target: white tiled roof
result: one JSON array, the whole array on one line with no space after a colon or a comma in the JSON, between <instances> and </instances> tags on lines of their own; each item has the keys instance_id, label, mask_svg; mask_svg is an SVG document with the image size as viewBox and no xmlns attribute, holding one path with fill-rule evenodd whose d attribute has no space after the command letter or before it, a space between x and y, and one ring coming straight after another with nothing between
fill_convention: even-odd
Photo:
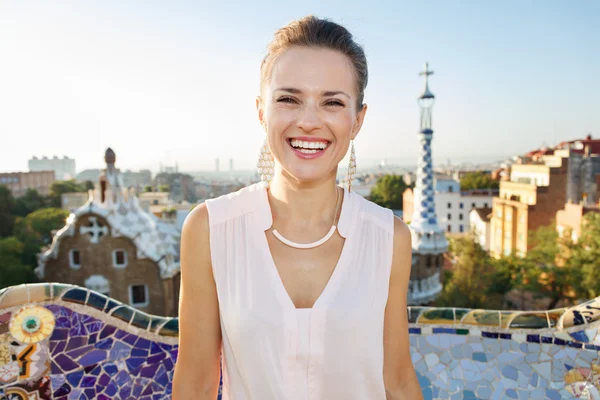
<instances>
[{"instance_id":1,"label":"white tiled roof","mask_svg":"<svg viewBox=\"0 0 600 400\"><path fill-rule=\"evenodd\" d=\"M132 240L136 247L138 258L148 258L157 263L160 270L160 275L164 279L174 276L179 270L179 255L180 233L176 226L162 221L152 214L146 212L140 207L138 199L133 190L128 191L123 189L122 180L119 170L109 167L106 171L107 185L105 201L101 202L100 192L90 191L88 201L72 213L67 220L67 224L55 234L51 247L38 256L38 266L35 271L39 278L43 280L45 265L48 259L57 257L61 241L64 236L74 236L77 219L85 215L94 214L103 217L110 226L110 232L113 237L126 237Z\"/></svg>"}]
</instances>

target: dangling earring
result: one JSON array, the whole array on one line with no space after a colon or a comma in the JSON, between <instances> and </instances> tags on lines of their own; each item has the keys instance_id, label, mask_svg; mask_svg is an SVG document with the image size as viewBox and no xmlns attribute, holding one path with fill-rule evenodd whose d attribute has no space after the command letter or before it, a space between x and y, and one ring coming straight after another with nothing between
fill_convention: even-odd
<instances>
[{"instance_id":1,"label":"dangling earring","mask_svg":"<svg viewBox=\"0 0 600 400\"><path fill-rule=\"evenodd\" d=\"M350 193L353 179L354 179L354 175L356 172L356 165L355 152L353 143L353 139L351 142L351 149L349 163L348 171L347 176L348 190Z\"/></svg>"},{"instance_id":2,"label":"dangling earring","mask_svg":"<svg viewBox=\"0 0 600 400\"><path fill-rule=\"evenodd\" d=\"M270 150L266 137L260 152L258 164L257 163L258 172L264 185L268 188L274 173L274 158Z\"/></svg>"}]
</instances>

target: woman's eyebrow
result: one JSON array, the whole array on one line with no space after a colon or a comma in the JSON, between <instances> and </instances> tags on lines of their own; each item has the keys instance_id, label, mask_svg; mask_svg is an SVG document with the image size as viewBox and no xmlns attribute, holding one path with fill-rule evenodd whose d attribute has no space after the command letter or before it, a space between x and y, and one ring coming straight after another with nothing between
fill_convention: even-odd
<instances>
[{"instance_id":1,"label":"woman's eyebrow","mask_svg":"<svg viewBox=\"0 0 600 400\"><path fill-rule=\"evenodd\" d=\"M321 94L326 97L333 96L339 94L343 95L349 98L351 97L343 91L335 90L337 91L325 91ZM282 91L294 94L300 94L303 92L302 91L296 88L287 88L283 87L285 88L278 88L274 90L274 92L281 91Z\"/></svg>"}]
</instances>

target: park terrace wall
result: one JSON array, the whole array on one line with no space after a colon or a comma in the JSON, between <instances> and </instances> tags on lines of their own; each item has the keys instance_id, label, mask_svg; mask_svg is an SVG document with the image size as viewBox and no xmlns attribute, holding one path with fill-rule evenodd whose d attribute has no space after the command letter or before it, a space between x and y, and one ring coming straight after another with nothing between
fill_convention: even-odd
<instances>
[{"instance_id":1,"label":"park terrace wall","mask_svg":"<svg viewBox=\"0 0 600 400\"><path fill-rule=\"evenodd\" d=\"M0 290L0 399L133 399L150 400L171 398L173 373L178 351L178 319L149 315L95 292L72 285L48 283L16 286ZM572 308L552 310L545 312L522 312L413 307L409 308L409 329L412 358L425 399L599 399L600 371L598 320L600 301L595 299Z\"/></svg>"}]
</instances>

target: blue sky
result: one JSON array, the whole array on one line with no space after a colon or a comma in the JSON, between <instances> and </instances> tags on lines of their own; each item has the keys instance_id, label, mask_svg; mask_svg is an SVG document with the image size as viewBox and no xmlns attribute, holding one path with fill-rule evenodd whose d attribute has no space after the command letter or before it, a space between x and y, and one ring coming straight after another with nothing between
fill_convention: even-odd
<instances>
[{"instance_id":1,"label":"blue sky","mask_svg":"<svg viewBox=\"0 0 600 400\"><path fill-rule=\"evenodd\" d=\"M30 156L75 156L78 170L102 167L105 147L114 148L120 169L158 168L158 163L173 164L178 161L181 170L213 169L215 158L220 158L222 169L232 157L237 167L253 167L263 138L254 105L259 83L259 65L274 31L289 21L311 13L345 25L367 52L370 74L365 100L370 105L364 126L355 143L359 168L382 159L409 165L417 159L419 111L416 100L424 85L418 74L427 60L434 71L430 86L437 99L433 112L434 139L433 150L434 163L495 160L590 133L600 139L600 1L432 1L354 2L350 1L252 2L130 1L0 2L0 134L3 144L0 171L26 170Z\"/></svg>"}]
</instances>

